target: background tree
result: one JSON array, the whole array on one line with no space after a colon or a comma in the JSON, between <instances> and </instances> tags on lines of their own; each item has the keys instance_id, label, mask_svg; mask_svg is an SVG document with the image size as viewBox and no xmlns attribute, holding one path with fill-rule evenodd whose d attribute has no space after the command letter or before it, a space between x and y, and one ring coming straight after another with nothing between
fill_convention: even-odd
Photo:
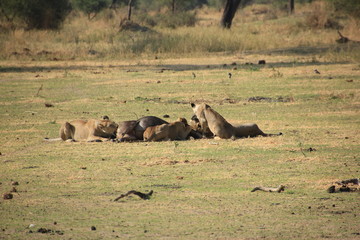
<instances>
[{"instance_id":1,"label":"background tree","mask_svg":"<svg viewBox=\"0 0 360 240\"><path fill-rule=\"evenodd\" d=\"M222 17L221 21L221 25L222 27L230 29L232 24L232 21L238 8L240 4L241 0L227 0L225 6Z\"/></svg>"},{"instance_id":2,"label":"background tree","mask_svg":"<svg viewBox=\"0 0 360 240\"><path fill-rule=\"evenodd\" d=\"M23 3L23 1L21 0L1 0L0 3L0 16L3 20L4 19L9 22L13 22L13 21L17 15L18 15L20 10Z\"/></svg>"},{"instance_id":3,"label":"background tree","mask_svg":"<svg viewBox=\"0 0 360 240\"><path fill-rule=\"evenodd\" d=\"M9 21L14 21L15 18L25 23L28 29L58 29L61 25L70 11L71 7L69 0L0 0L0 9L1 15Z\"/></svg>"},{"instance_id":4,"label":"background tree","mask_svg":"<svg viewBox=\"0 0 360 240\"><path fill-rule=\"evenodd\" d=\"M294 10L294 6L295 8L294 4L294 0L289 0L288 6L289 10L289 14L293 14Z\"/></svg>"},{"instance_id":5,"label":"background tree","mask_svg":"<svg viewBox=\"0 0 360 240\"><path fill-rule=\"evenodd\" d=\"M99 12L108 7L112 4L112 1L110 0L74 0L72 1L75 8L78 9L86 14L87 14L89 20L93 19Z\"/></svg>"},{"instance_id":6,"label":"background tree","mask_svg":"<svg viewBox=\"0 0 360 240\"><path fill-rule=\"evenodd\" d=\"M327 0L334 6L335 10L335 11L340 12L351 15L352 17L360 19L360 0Z\"/></svg>"}]
</instances>

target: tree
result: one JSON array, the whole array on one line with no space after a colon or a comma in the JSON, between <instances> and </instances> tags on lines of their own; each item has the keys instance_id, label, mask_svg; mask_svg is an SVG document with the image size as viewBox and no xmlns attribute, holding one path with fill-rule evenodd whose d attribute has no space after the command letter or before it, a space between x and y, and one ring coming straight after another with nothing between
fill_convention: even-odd
<instances>
[{"instance_id":1,"label":"tree","mask_svg":"<svg viewBox=\"0 0 360 240\"><path fill-rule=\"evenodd\" d=\"M289 0L289 7L288 5L289 10L289 14L293 14L294 12L294 0Z\"/></svg>"},{"instance_id":2,"label":"tree","mask_svg":"<svg viewBox=\"0 0 360 240\"><path fill-rule=\"evenodd\" d=\"M0 0L0 9L1 15L5 17L8 21L12 22L16 19L26 23L27 27L30 29L34 28L41 29L58 29L61 25L65 19L71 8L69 0Z\"/></svg>"},{"instance_id":3,"label":"tree","mask_svg":"<svg viewBox=\"0 0 360 240\"><path fill-rule=\"evenodd\" d=\"M23 4L21 0L1 0L0 3L0 14L1 18L5 18L5 20L9 22L13 22L14 18L19 14L20 6Z\"/></svg>"},{"instance_id":4,"label":"tree","mask_svg":"<svg viewBox=\"0 0 360 240\"><path fill-rule=\"evenodd\" d=\"M225 6L221 21L221 25L222 27L230 29L232 24L232 21L238 8L240 4L241 0L227 0Z\"/></svg>"},{"instance_id":5,"label":"tree","mask_svg":"<svg viewBox=\"0 0 360 240\"><path fill-rule=\"evenodd\" d=\"M93 19L100 11L106 8L111 5L112 1L110 0L73 0L74 6L78 9L86 14L87 14L89 20Z\"/></svg>"},{"instance_id":6,"label":"tree","mask_svg":"<svg viewBox=\"0 0 360 240\"><path fill-rule=\"evenodd\" d=\"M336 11L351 15L352 17L356 18L360 18L360 1L358 0L327 0L332 3Z\"/></svg>"}]
</instances>

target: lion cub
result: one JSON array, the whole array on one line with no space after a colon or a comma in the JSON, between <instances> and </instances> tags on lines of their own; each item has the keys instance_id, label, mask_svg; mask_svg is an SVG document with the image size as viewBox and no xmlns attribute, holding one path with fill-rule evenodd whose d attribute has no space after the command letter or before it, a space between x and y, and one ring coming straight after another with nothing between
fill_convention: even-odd
<instances>
[{"instance_id":1,"label":"lion cub","mask_svg":"<svg viewBox=\"0 0 360 240\"><path fill-rule=\"evenodd\" d=\"M191 131L191 128L187 123L186 119L182 118L179 118L178 120L172 123L165 124L154 126L147 127L143 135L144 142L145 141L152 141L173 140L185 140L188 136Z\"/></svg>"}]
</instances>

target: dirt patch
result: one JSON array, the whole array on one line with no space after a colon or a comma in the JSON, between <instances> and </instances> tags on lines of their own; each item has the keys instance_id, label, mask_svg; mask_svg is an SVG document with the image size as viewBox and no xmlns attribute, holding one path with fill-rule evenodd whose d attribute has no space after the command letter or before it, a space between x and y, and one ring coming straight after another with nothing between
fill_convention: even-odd
<instances>
[{"instance_id":1,"label":"dirt patch","mask_svg":"<svg viewBox=\"0 0 360 240\"><path fill-rule=\"evenodd\" d=\"M179 189L183 187L178 185L172 184L153 184L149 186L144 186L147 187L151 187L149 188L154 187L162 188L171 189Z\"/></svg>"},{"instance_id":2,"label":"dirt patch","mask_svg":"<svg viewBox=\"0 0 360 240\"><path fill-rule=\"evenodd\" d=\"M59 230L55 230L43 228L39 228L36 232L34 232L31 230L30 229L29 233L40 233L44 234L57 235L64 235L64 231Z\"/></svg>"},{"instance_id":3,"label":"dirt patch","mask_svg":"<svg viewBox=\"0 0 360 240\"><path fill-rule=\"evenodd\" d=\"M249 102L294 102L294 98L292 97L286 97L280 96L276 98L265 97L261 96L254 96L256 97L251 97L246 100Z\"/></svg>"}]
</instances>

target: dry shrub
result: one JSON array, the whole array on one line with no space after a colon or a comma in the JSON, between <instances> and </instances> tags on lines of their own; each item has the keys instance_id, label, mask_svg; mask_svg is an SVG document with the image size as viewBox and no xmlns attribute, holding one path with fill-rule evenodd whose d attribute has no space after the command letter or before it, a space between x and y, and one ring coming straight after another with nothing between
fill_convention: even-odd
<instances>
[{"instance_id":1,"label":"dry shrub","mask_svg":"<svg viewBox=\"0 0 360 240\"><path fill-rule=\"evenodd\" d=\"M148 27L142 26L137 23L134 22L126 19L123 19L120 23L120 31L128 31L139 32L143 32L152 31Z\"/></svg>"},{"instance_id":2,"label":"dry shrub","mask_svg":"<svg viewBox=\"0 0 360 240\"><path fill-rule=\"evenodd\" d=\"M271 20L278 19L278 17L282 15L280 10L276 8L275 9L272 5L260 4L253 4L253 5L245 7L244 9L241 9L241 13L238 17L244 22L261 21Z\"/></svg>"},{"instance_id":3,"label":"dry shrub","mask_svg":"<svg viewBox=\"0 0 360 240\"><path fill-rule=\"evenodd\" d=\"M333 29L342 29L342 27L336 19L332 17L330 13L333 12L326 3L321 1L321 2L317 1L312 4L312 10L305 20L305 23L308 27L318 29L330 28Z\"/></svg>"}]
</instances>

